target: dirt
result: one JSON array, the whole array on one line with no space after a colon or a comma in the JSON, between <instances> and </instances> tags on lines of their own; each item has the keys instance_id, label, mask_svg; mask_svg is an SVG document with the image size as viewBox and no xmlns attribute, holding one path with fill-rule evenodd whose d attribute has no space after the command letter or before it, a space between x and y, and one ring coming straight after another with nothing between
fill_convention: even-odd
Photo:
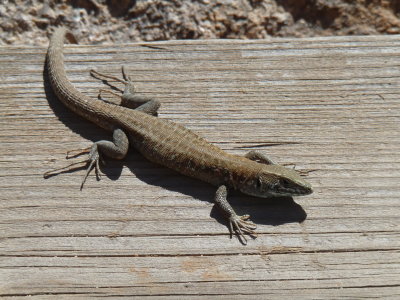
<instances>
[{"instance_id":1,"label":"dirt","mask_svg":"<svg viewBox=\"0 0 400 300\"><path fill-rule=\"evenodd\" d=\"M123 43L137 41L144 41L182 39L218 39L222 38L241 39L256 39L272 37L299 37L345 35L400 34L400 0L240 0L199 0L195 1L161 0L134 1L130 0L57 0L52 1L40 0L1 0L0 9L0 45L47 45L49 35L56 26L66 25L82 44Z\"/></svg>"}]
</instances>

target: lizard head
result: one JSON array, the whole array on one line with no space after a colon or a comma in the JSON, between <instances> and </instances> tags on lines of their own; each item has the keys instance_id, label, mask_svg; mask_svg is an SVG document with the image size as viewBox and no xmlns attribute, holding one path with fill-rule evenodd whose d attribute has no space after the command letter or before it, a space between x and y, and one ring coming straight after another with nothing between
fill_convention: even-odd
<instances>
[{"instance_id":1,"label":"lizard head","mask_svg":"<svg viewBox=\"0 0 400 300\"><path fill-rule=\"evenodd\" d=\"M255 177L248 180L240 189L243 193L254 196L266 198L269 197L298 196L311 194L313 191L311 185L301 177L299 173L293 169L289 169L279 165L265 165Z\"/></svg>"}]
</instances>

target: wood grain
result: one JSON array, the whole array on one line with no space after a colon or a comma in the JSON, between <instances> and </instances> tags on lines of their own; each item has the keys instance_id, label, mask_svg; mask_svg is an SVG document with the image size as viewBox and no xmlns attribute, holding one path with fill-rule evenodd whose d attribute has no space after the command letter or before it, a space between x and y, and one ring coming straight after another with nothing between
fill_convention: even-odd
<instances>
[{"instance_id":1,"label":"wood grain","mask_svg":"<svg viewBox=\"0 0 400 300\"><path fill-rule=\"evenodd\" d=\"M280 163L294 163L298 169L314 170L307 176L314 188L314 194L301 198L263 201L236 193L231 194L230 200L239 213L249 213L258 225L258 238L243 246L235 239L230 240L225 223L212 203L214 188L148 162L133 150L124 162L107 161L100 183L91 175L83 191L79 191L83 170L43 179L44 172L67 164L65 151L89 146L92 141L109 137L105 132L68 111L54 97L46 85L44 70L45 49L29 47L0 47L0 159L0 297L30 295L38 299L67 298L138 297L197 299L265 299L295 296L306 299L342 297L400 298L400 186L400 36L368 36L244 41L236 40L204 41L174 41L106 46L86 46L68 45L65 50L67 74L75 86L83 93L95 98L103 84L88 75L91 68L119 76L121 64L125 64L136 82L138 92L162 101L160 116L183 124L229 152L243 154L252 149L263 151Z\"/></svg>"}]
</instances>

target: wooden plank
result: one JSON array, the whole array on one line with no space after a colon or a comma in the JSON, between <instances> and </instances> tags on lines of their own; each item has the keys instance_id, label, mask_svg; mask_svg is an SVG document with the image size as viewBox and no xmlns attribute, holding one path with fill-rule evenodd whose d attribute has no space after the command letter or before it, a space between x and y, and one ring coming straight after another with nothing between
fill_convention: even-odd
<instances>
[{"instance_id":1,"label":"wooden plank","mask_svg":"<svg viewBox=\"0 0 400 300\"><path fill-rule=\"evenodd\" d=\"M266 295L277 296L298 294L310 298L320 293L327 298L337 295L358 296L368 280L374 281L374 287L385 286L393 293L392 287L398 283L400 254L381 251L371 252L360 252L356 256L351 252L337 253L295 253L270 255L266 254L242 256L238 255L199 256L145 257L61 257L52 258L36 257L18 257L8 263L4 263L7 267L3 273L15 283L9 292L20 293L19 288L14 288L19 284L24 286L30 284L30 293L40 295L47 294L69 294L72 290L82 295L103 296L108 295L128 296L132 295L143 296L149 295L160 296L183 296L194 297L199 294L206 296L214 295L227 296L235 296L247 291L246 296L253 297ZM382 287L379 294L373 291L371 295L388 295ZM382 257L390 267L382 269ZM370 273L367 279L366 268ZM43 282L47 282L48 286L43 286Z\"/></svg>"},{"instance_id":2,"label":"wooden plank","mask_svg":"<svg viewBox=\"0 0 400 300\"><path fill-rule=\"evenodd\" d=\"M236 239L229 240L225 223L212 203L215 188L148 162L133 150L124 162L107 161L102 180L98 183L91 175L83 191L78 191L83 171L64 174L45 180L42 175L45 171L66 164L64 157L67 150L89 146L91 142L110 135L65 109L44 86L43 73L45 49L34 47L0 47L0 154L0 296L30 296L42 299L55 297L70 298L123 297L253 299L295 296L306 299L344 297L375 297L396 298L400 296L399 180L400 176L400 100L400 36L369 36L241 41L237 40L205 41L175 41L106 46L86 46L68 45L64 51L68 77L81 92L95 98L103 84L90 77L88 72L91 67L119 76L119 67L124 63L133 76L139 92L162 101L160 117L182 123L229 152L243 154L252 149L264 151L280 163L295 163L298 169L313 169L308 177L316 192L304 198L263 200L232 193L230 200L239 213L249 213L258 226L258 237L242 247Z\"/></svg>"}]
</instances>

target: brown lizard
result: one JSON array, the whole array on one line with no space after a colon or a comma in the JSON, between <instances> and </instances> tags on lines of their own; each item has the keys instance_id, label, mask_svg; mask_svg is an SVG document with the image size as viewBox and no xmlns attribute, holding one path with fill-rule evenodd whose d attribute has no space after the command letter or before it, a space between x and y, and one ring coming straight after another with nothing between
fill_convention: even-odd
<instances>
[{"instance_id":1,"label":"brown lizard","mask_svg":"<svg viewBox=\"0 0 400 300\"><path fill-rule=\"evenodd\" d=\"M76 90L67 78L63 60L63 47L66 28L57 28L51 38L47 54L47 67L50 84L56 95L62 103L74 112L101 127L113 133L113 141L100 140L96 142L84 152L89 154L84 162L88 165L87 170L82 182L81 189L90 172L94 169L99 175L99 168L100 154L115 159L123 159L126 155L130 146L137 150L150 161L165 166L181 173L207 182L217 187L215 201L218 206L228 218L231 235L234 231L242 243L247 244L244 234L253 235L257 225L250 221L248 215L238 216L227 201L227 189L234 189L246 194L259 197L293 196L306 195L312 193L311 185L302 178L298 172L273 163L267 156L255 151L251 151L244 156L232 155L213 145L186 128L176 123L156 117L157 111L160 105L158 101L134 95L134 85L123 69L123 80L91 70L92 76L102 76L109 79L117 80L125 84L125 90L121 96L121 106L88 97Z\"/></svg>"}]
</instances>

